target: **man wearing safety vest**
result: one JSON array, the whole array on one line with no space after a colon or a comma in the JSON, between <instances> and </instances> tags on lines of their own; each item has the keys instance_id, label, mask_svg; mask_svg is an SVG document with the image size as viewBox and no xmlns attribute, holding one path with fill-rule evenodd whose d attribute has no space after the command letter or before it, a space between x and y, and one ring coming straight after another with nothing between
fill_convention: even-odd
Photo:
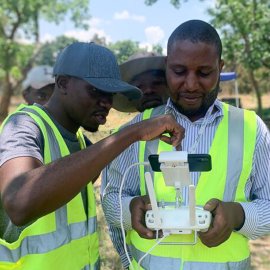
<instances>
[{"instance_id":1,"label":"man wearing safety vest","mask_svg":"<svg viewBox=\"0 0 270 270\"><path fill-rule=\"evenodd\" d=\"M156 245L155 232L145 227L145 214L149 207L149 199L145 183L144 172L149 171L153 176L154 187L157 200L161 205L169 205L175 202L176 195L175 188L166 186L161 173L153 172L149 166L134 166L139 163L148 162L148 155L174 150L157 140L146 142L138 142L129 147L110 164L108 172L108 178L110 182L103 195L103 207L107 220L112 226L123 227L127 232L126 242L131 252L130 269L161 270L165 269L180 270L246 270L251 268L248 240L257 238L270 232L270 136L269 131L263 122L254 112L233 107L219 101L217 97L219 90L219 77L224 63L221 57L222 51L222 46L220 38L216 30L208 23L198 20L190 20L177 27L169 38L167 47L166 72L170 98L165 106L161 106L144 112L134 118L131 122L133 124L144 119L152 118L162 114L172 114L185 129L185 136L179 148L189 153L210 154L212 159L212 170L208 172L191 172L191 183L196 186L196 204L211 212L212 222L207 232L199 232L198 242L194 245L177 245L177 243L190 242L192 235L172 234L163 240L174 244ZM185 206L188 201L188 194L185 188L182 194L182 202ZM122 187L121 203L119 201L119 190L124 177L125 181ZM114 209L118 209L122 203L122 214ZM123 220L121 225L121 216Z\"/></svg>"},{"instance_id":2,"label":"man wearing safety vest","mask_svg":"<svg viewBox=\"0 0 270 270\"><path fill-rule=\"evenodd\" d=\"M116 59L112 52L104 47L91 43L76 42L68 46L59 54L53 71L55 78L55 89L50 99L44 106L36 104L29 106L23 105L5 120L1 127L0 144L0 190L1 194L0 215L0 270L14 269L33 270L63 269L68 270L94 270L99 269L99 260L96 211L93 184L102 169L122 151L131 144L138 140L150 140L158 137L162 140L173 145L179 144L183 136L183 129L172 116L162 116L158 118L144 121L128 127L93 145L86 148L85 140L80 127L93 133L98 130L99 125L105 124L107 115L113 104L114 93L123 94L130 98L140 98L140 90L122 81ZM169 132L170 136L161 134Z\"/></svg>"}]
</instances>

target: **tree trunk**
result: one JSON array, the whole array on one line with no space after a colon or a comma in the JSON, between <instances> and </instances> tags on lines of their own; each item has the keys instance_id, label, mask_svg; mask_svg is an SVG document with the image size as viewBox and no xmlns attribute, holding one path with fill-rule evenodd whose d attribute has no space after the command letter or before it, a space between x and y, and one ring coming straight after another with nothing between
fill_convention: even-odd
<instances>
[{"instance_id":1,"label":"tree trunk","mask_svg":"<svg viewBox=\"0 0 270 270\"><path fill-rule=\"evenodd\" d=\"M10 77L8 72L7 71L5 78L5 82L4 84L2 97L0 103L0 122L1 122L5 119L8 114L9 110L9 107L12 95L13 95L13 89L12 85L10 81Z\"/></svg>"},{"instance_id":2,"label":"tree trunk","mask_svg":"<svg viewBox=\"0 0 270 270\"><path fill-rule=\"evenodd\" d=\"M253 88L254 88L257 99L257 112L260 117L262 116L262 104L261 95L258 84L257 80L255 78L253 70L249 69L248 70L249 75Z\"/></svg>"}]
</instances>

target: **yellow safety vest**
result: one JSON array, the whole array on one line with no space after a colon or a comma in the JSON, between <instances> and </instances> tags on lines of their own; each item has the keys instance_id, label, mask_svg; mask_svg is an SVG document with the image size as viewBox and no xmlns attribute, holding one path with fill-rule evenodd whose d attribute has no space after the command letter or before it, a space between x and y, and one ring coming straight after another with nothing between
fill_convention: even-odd
<instances>
[{"instance_id":1,"label":"yellow safety vest","mask_svg":"<svg viewBox=\"0 0 270 270\"><path fill-rule=\"evenodd\" d=\"M210 198L217 198L224 201L246 202L245 191L245 184L250 175L251 171L256 139L256 132L257 126L255 113L245 110L241 110L223 103L223 109L224 115L216 131L209 153L212 158L212 171L201 173L196 190L196 203L203 206ZM196 245L159 245L151 251L149 255L142 261L140 269L151 270L163 269L182 270L198 269L199 270L226 270L230 269L239 270L245 270L249 269L250 261L250 254L248 244L248 240L242 235L234 231L228 240L217 247L209 248L199 240ZM127 240L130 244L130 248L133 258L132 262L135 270L137 268L137 262L157 242L154 240L148 240L141 238L134 230L129 232ZM166 187L161 173L154 172L154 185L158 203L160 201L171 202L175 200L175 189L172 187ZM145 160L145 152L149 151L149 143L152 152L154 148L157 154L161 151L171 151L172 147L158 140L154 142L140 142L139 154L141 163ZM169 242L190 242L193 235L172 235L163 240ZM146 195L144 175L144 169L141 169L140 175L141 177L141 194ZM145 112L145 118L161 113L160 108L155 111L149 110Z\"/></svg>"},{"instance_id":2,"label":"yellow safety vest","mask_svg":"<svg viewBox=\"0 0 270 270\"><path fill-rule=\"evenodd\" d=\"M9 243L0 238L0 270L20 269L25 270L43 270L54 269L77 270L95 270L99 269L99 259L97 225L95 199L92 182L87 185L88 209L88 217L86 214L83 203L81 193L74 197L70 202L53 212L38 219L33 223L25 228L20 235L17 241ZM23 105L14 114L28 114L38 125L43 135L44 141L44 163L47 164L59 158L69 155L70 153L63 138L55 125L47 114L43 110L36 106L27 106ZM86 147L82 132L79 129L77 136L82 149Z\"/></svg>"}]
</instances>

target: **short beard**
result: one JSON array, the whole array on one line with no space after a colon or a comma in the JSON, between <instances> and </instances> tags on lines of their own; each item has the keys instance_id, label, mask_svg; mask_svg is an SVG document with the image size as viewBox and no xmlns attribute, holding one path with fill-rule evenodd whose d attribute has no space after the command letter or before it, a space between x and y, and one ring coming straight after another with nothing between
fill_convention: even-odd
<instances>
[{"instance_id":1,"label":"short beard","mask_svg":"<svg viewBox=\"0 0 270 270\"><path fill-rule=\"evenodd\" d=\"M209 108L215 101L218 95L220 87L218 82L217 86L210 92L206 95L205 96L201 105L198 109L194 110L190 109L192 110L185 109L177 104L173 102L174 105L180 113L188 117L200 116L204 116Z\"/></svg>"},{"instance_id":2,"label":"short beard","mask_svg":"<svg viewBox=\"0 0 270 270\"><path fill-rule=\"evenodd\" d=\"M89 132L94 133L98 131L99 127L94 127L96 128L90 127L86 127L82 126L85 130Z\"/></svg>"}]
</instances>

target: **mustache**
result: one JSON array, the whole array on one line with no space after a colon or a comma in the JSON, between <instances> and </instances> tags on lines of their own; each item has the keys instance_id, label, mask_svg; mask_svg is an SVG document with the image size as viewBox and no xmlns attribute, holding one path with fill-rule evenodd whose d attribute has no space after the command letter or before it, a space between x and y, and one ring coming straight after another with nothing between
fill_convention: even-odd
<instances>
[{"instance_id":1,"label":"mustache","mask_svg":"<svg viewBox=\"0 0 270 270\"><path fill-rule=\"evenodd\" d=\"M107 117L109 113L109 110L101 109L100 110L96 110L92 113L95 115L101 115L105 117Z\"/></svg>"},{"instance_id":2,"label":"mustache","mask_svg":"<svg viewBox=\"0 0 270 270\"><path fill-rule=\"evenodd\" d=\"M204 95L198 92L191 92L185 91L180 93L179 92L179 97L195 98L198 98L203 96Z\"/></svg>"},{"instance_id":3,"label":"mustache","mask_svg":"<svg viewBox=\"0 0 270 270\"><path fill-rule=\"evenodd\" d=\"M193 98L197 98L205 96L205 95L205 94L200 91L196 91L182 90L178 95L178 97L184 97ZM219 92L221 92L220 83L220 79L219 79L215 87L210 91L206 94L207 95L215 94Z\"/></svg>"}]
</instances>

